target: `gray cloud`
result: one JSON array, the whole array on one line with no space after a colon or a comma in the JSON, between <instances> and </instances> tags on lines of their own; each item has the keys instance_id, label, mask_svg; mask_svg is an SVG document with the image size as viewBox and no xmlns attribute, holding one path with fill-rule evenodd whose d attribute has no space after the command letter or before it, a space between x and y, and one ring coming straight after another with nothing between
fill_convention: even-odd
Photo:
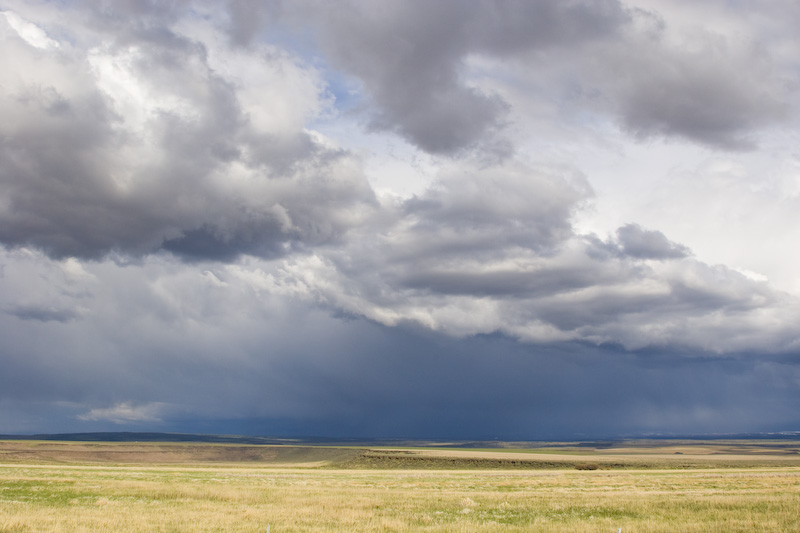
<instances>
[{"instance_id":1,"label":"gray cloud","mask_svg":"<svg viewBox=\"0 0 800 533\"><path fill-rule=\"evenodd\" d=\"M192 2L188 0L170 0L166 1L150 0L122 0L111 2L107 0L85 0L82 5L87 8L82 13L82 19L93 25L101 31L112 33L122 40L137 39L147 35L154 37L158 35L165 37L171 37L171 32L167 28L191 7Z\"/></svg>"},{"instance_id":2,"label":"gray cloud","mask_svg":"<svg viewBox=\"0 0 800 533\"><path fill-rule=\"evenodd\" d=\"M61 324L29 321L20 326L8 315L0 316L4 370L0 375L0 426L5 431L63 431L141 429L268 434L466 438L581 438L646 432L699 433L789 428L797 422L797 400L793 383L799 377L796 357L718 357L697 349L678 357L669 349L630 353L578 343L522 344L500 334L457 339L403 327L389 328L357 318L338 319L264 292L248 291L246 268L217 266L211 274L190 273L174 259L142 266L92 265L95 275L104 270L118 279L108 292L97 293L86 318L65 328ZM58 357L52 356L54 342L58 347Z\"/></svg>"},{"instance_id":3,"label":"gray cloud","mask_svg":"<svg viewBox=\"0 0 800 533\"><path fill-rule=\"evenodd\" d=\"M584 176L569 169L548 169L528 168L516 161L509 164L478 169L459 165L443 172L440 181L423 194L406 201L402 212L402 224L409 231L390 256L395 257L403 253L413 254L416 260L422 255L437 253L436 261L444 260L451 252L458 254L492 254L495 259L506 251L521 248L544 252L560 243L572 233L570 218L577 207L592 196L592 191Z\"/></svg>"},{"instance_id":4,"label":"gray cloud","mask_svg":"<svg viewBox=\"0 0 800 533\"><path fill-rule=\"evenodd\" d=\"M176 26L191 10L188 3L93 3L85 16L73 20L91 26L95 41L77 41L70 51L54 49L45 54L6 27L5 37L8 71L3 108L9 119L3 129L0 184L5 201L0 217L0 241L8 246L37 246L56 256L101 257L111 252L141 255L164 249L192 259L232 260L245 254L273 257L297 247L336 241L374 204L371 190L352 157L303 130L303 119L269 125L239 82L242 72L231 72L223 57L250 60L262 70L304 77L312 100L273 106L272 116L293 113L292 105L318 108L325 88L306 64L282 52L257 47L219 49L219 43L181 34ZM596 101L582 104L607 106L635 135L677 135L724 148L745 147L750 132L777 119L787 109L785 88L771 71L773 60L750 43L739 45L701 34L696 48L667 40L668 24L613 2L545 2L442 4L387 2L381 5L349 4L345 7L269 4L262 13L248 2L231 2L227 29L234 44L249 44L259 28L283 19L317 28L321 54L362 81L375 105L372 127L396 131L428 152L467 155L467 148L482 144L509 156L515 145L496 136L511 105L494 92L470 82L465 62L474 55L535 66L563 62ZM564 226L528 225L528 240L542 244L543 236L531 232L565 232ZM427 208L419 202L406 204L410 218ZM426 198L427 202L458 202L455 187L450 198ZM35 72L24 67L36 60L44 67ZM244 16L253 8L258 12L249 20ZM435 212L452 219L446 209Z\"/></svg>"},{"instance_id":5,"label":"gray cloud","mask_svg":"<svg viewBox=\"0 0 800 533\"><path fill-rule=\"evenodd\" d=\"M140 255L164 249L193 258L233 259L242 254L277 256L298 243L319 244L337 239L373 204L372 192L350 156L295 126L268 131L269 124L255 122L251 104L244 104L238 88L211 64L204 44L164 29L157 39L138 38L135 45L120 47L113 32L105 46L63 52L56 50L45 56L17 35L7 35L8 53L14 55L1 105L8 113L0 148L0 184L5 204L0 213L0 241L8 246L36 246L56 257L100 258L111 252ZM290 71L314 95L313 74L300 63L287 56L254 53L249 57L265 71ZM42 68L32 72L24 66L36 57ZM298 106L317 105L298 99Z\"/></svg>"},{"instance_id":6,"label":"gray cloud","mask_svg":"<svg viewBox=\"0 0 800 533\"><path fill-rule=\"evenodd\" d=\"M761 349L772 353L796 350L798 339L792 323L800 308L799 302L724 266L710 266L691 257L686 247L669 241L661 232L646 230L633 224L620 227L616 239L604 241L593 235L576 235L570 221L590 193L584 182L569 173L562 174L507 164L461 175L457 167L446 172L430 190L403 203L394 219L383 219L383 225L354 233L344 246L292 261L270 278L275 290L308 298L335 309L391 325L409 322L457 336L498 332L531 342L571 341L620 344L631 350L654 346L684 346L710 352L727 353Z\"/></svg>"},{"instance_id":7,"label":"gray cloud","mask_svg":"<svg viewBox=\"0 0 800 533\"><path fill-rule=\"evenodd\" d=\"M474 57L512 66L516 72L529 72L546 91L563 86L572 95L563 105L578 105L612 114L623 128L639 138L676 137L727 150L752 149L754 131L782 121L792 109L792 83L777 71L779 56L791 32L784 27L768 48L763 39L747 35L735 42L709 29L682 33L659 15L615 1L593 2L473 2L462 3L396 2L356 2L336 6L315 2L285 5L283 10L273 10L304 29L312 20L320 35L320 53L338 67L361 80L372 105L370 128L395 132L429 153L455 155L481 146L492 151L517 112L494 88L481 82L480 72L470 73L468 63ZM253 32L244 27L233 32L233 39L245 38ZM507 141L501 158L514 151ZM236 18L242 9L237 3L232 10Z\"/></svg>"},{"instance_id":8,"label":"gray cloud","mask_svg":"<svg viewBox=\"0 0 800 533\"><path fill-rule=\"evenodd\" d=\"M282 11L280 1L229 0L228 0L229 24L228 33L233 43L240 46L245 46L250 44L258 33L268 24L270 18L277 18Z\"/></svg>"},{"instance_id":9,"label":"gray cloud","mask_svg":"<svg viewBox=\"0 0 800 533\"><path fill-rule=\"evenodd\" d=\"M478 154L444 168L428 191L395 205L377 203L357 158L303 127L309 115L320 112L322 88L311 67L281 50L256 46L231 48L213 26L204 37L189 37L170 25L184 16L176 3L159 26L157 5L131 9L131 32L98 33L101 45L45 55L22 36L8 31L5 39L22 60L38 56L49 68L23 74L31 78L3 96L12 120L6 124L0 153L5 204L0 214L0 242L13 247L34 246L55 257L101 258L110 253L139 256L163 250L191 261L235 261L244 257L289 258L285 267L264 273L273 289L304 296L336 310L363 316L390 325L412 322L457 335L501 332L521 339L620 343L631 349L676 342L718 351L742 351L766 342L769 350L787 350L797 342L784 320L771 323L760 335L765 305L771 313L794 310L797 304L730 270L715 269L689 257L687 248L632 223L619 229L616 242L575 234L571 217L593 196L586 177L568 167L534 167L514 158L489 164ZM644 32L637 18L616 3L510 4L495 9L481 1L465 8L443 5L424 10L421 3L387 3L379 8L356 3L334 14L321 5L316 15L325 52L366 81L380 108L402 127L412 107L425 117L435 117L425 98L472 93L456 74L468 53L531 58L534 50L555 49L568 56L592 40L602 61L610 59L626 39L645 39L651 46L623 58L622 69L670 49L682 62L688 56L662 42L664 23ZM253 96L241 80L255 63L269 79L257 86L265 90L278 85L276 106ZM256 27L236 28L247 3L233 3L228 32L241 32L242 46ZM273 5L270 16L298 17L297 8ZM436 125L448 123L439 117L423 128L448 142ZM522 20L533 20L541 32L521 32ZM633 88L648 77L635 75L622 84ZM103 7L94 15L106 18L118 12ZM120 46L119 35L137 44L133 47ZM419 102L393 103L409 94ZM673 264L648 264L649 259L670 260ZM729 335L734 323L741 334ZM691 331L684 317L695 320Z\"/></svg>"},{"instance_id":10,"label":"gray cloud","mask_svg":"<svg viewBox=\"0 0 800 533\"><path fill-rule=\"evenodd\" d=\"M614 99L625 128L640 137L663 136L676 136L690 139L714 147L733 150L753 148L752 133L764 126L781 120L789 113L791 98L784 81L774 72L770 56L756 43L736 43L711 33L697 36L694 40L676 45L666 43L665 29L654 39L642 39L610 53L606 67L616 80L609 80L609 96ZM637 47L632 52L631 44Z\"/></svg>"},{"instance_id":11,"label":"gray cloud","mask_svg":"<svg viewBox=\"0 0 800 533\"><path fill-rule=\"evenodd\" d=\"M472 86L463 79L464 62L470 54L511 55L565 45L574 46L611 34L628 19L626 12L616 1L599 2L493 2L443 3L386 1L378 3L355 2L342 6L315 2L297 7L305 23L310 12L320 28L323 49L333 62L362 81L375 105L376 111L370 122L372 128L396 132L418 147L431 153L451 155L489 140L497 134L507 120L509 106L498 95Z\"/></svg>"},{"instance_id":12,"label":"gray cloud","mask_svg":"<svg viewBox=\"0 0 800 533\"><path fill-rule=\"evenodd\" d=\"M614 283L593 281L590 288L607 291L606 297L575 304L556 268L548 285L556 288L545 295L476 294L476 308L435 286L440 296L406 303L386 285L370 293L368 272L348 281L361 291L357 297L380 305L381 297L395 300L394 308L407 317L406 326L387 327L349 313L342 317L304 304L299 278L286 279L286 260L206 264L207 270L192 268L165 254L134 266L103 262L54 261L36 252L2 251L0 263L7 265L0 291L19 299L27 286L33 299L59 294L58 305L85 308L84 314L66 324L0 315L2 372L0 378L0 424L5 432L78 431L131 429L269 434L467 438L585 438L647 433L703 433L787 429L796 423L797 351L772 356L739 351L727 356L704 349L696 339L653 347L656 331L640 332L652 348L628 351L611 342L626 336L609 328L632 329L674 325L668 304L697 330L708 330L692 298L635 292L635 284L656 280L656 273L641 272L639 281L618 275L617 283L630 283L613 298ZM501 333L455 338L410 325L426 306L480 313L493 302L509 312L501 318L513 326L512 313L537 313L560 328L593 328L606 334L607 342L519 342ZM729 335L753 335L753 319L741 308L742 323L729 313ZM332 297L331 279L305 268L317 296ZM583 273L619 269L619 257L587 263ZM737 278L741 303L754 287ZM719 282L707 281L693 290L720 290ZM711 314L725 308L724 298L705 307ZM697 268L684 279L697 278L703 271ZM624 318L651 313L638 321ZM343 310L342 300L327 300ZM756 346L766 346L757 335Z\"/></svg>"},{"instance_id":13,"label":"gray cloud","mask_svg":"<svg viewBox=\"0 0 800 533\"><path fill-rule=\"evenodd\" d=\"M646 230L635 224L627 224L617 230L617 235L624 253L630 256L643 259L674 259L687 257L690 252L685 246L671 242L659 231Z\"/></svg>"},{"instance_id":14,"label":"gray cloud","mask_svg":"<svg viewBox=\"0 0 800 533\"><path fill-rule=\"evenodd\" d=\"M62 309L51 307L29 306L17 306L6 311L7 313L16 317L22 320L35 320L43 322L48 322L52 321L65 323L76 319L79 315L75 310L69 309Z\"/></svg>"}]
</instances>

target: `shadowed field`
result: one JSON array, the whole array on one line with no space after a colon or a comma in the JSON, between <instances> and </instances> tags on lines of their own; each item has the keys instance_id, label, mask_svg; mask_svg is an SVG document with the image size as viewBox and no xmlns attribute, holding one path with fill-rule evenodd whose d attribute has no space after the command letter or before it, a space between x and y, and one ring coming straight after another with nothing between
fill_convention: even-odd
<instances>
[{"instance_id":1,"label":"shadowed field","mask_svg":"<svg viewBox=\"0 0 800 533\"><path fill-rule=\"evenodd\" d=\"M0 441L0 463L82 464L220 464L257 463L270 466L319 467L350 469L560 469L568 468L590 469L645 469L800 466L800 443L780 441L627 441L599 446L574 445L554 443L545 447L517 449L510 448L402 447L263 445L205 443L29 441Z\"/></svg>"},{"instance_id":2,"label":"shadowed field","mask_svg":"<svg viewBox=\"0 0 800 533\"><path fill-rule=\"evenodd\" d=\"M262 531L281 532L366 531L492 532L509 531L593 532L638 531L659 532L800 531L800 458L796 443L776 442L674 443L628 442L608 447L555 445L537 449L456 449L301 446L263 446L181 443L105 443L0 441L0 532L63 531Z\"/></svg>"},{"instance_id":3,"label":"shadowed field","mask_svg":"<svg viewBox=\"0 0 800 533\"><path fill-rule=\"evenodd\" d=\"M357 457L361 452L356 448L297 446L272 446L198 443L107 443L85 442L19 441L0 441L0 462L11 463L71 464L102 464L106 463L150 465L154 464L257 463L274 465L309 466L319 466L349 461Z\"/></svg>"}]
</instances>

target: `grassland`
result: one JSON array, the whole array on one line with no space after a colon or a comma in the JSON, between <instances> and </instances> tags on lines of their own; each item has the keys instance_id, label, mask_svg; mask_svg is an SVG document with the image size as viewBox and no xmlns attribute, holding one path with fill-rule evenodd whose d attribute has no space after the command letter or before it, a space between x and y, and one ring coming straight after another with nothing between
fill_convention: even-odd
<instances>
[{"instance_id":1,"label":"grassland","mask_svg":"<svg viewBox=\"0 0 800 533\"><path fill-rule=\"evenodd\" d=\"M0 532L54 531L59 532L134 531L266 531L269 524L271 533L341 531L452 532L537 531L560 532L659 532L800 531L800 443L774 442L627 442L604 448L562 445L537 449L377 448L309 446L255 446L179 443L97 443L0 441Z\"/></svg>"}]
</instances>

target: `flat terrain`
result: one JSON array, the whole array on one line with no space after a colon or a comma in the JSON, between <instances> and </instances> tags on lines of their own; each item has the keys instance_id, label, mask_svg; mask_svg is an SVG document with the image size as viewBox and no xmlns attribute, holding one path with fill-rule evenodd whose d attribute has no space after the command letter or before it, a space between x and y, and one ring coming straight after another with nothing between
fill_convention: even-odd
<instances>
[{"instance_id":1,"label":"flat terrain","mask_svg":"<svg viewBox=\"0 0 800 533\"><path fill-rule=\"evenodd\" d=\"M594 446L564 444L525 449L401 448L311 446L263 446L197 443L108 443L0 441L0 532L55 531L267 531L275 532L370 531L492 532L507 531L640 531L657 532L800 531L800 443L783 441L674 442L640 441Z\"/></svg>"},{"instance_id":2,"label":"flat terrain","mask_svg":"<svg viewBox=\"0 0 800 533\"><path fill-rule=\"evenodd\" d=\"M460 448L455 446L417 447L293 445L266 445L172 442L101 442L0 440L0 463L67 464L120 464L143 465L172 464L192 465L257 463L264 466L282 466L351 469L516 469L648 469L747 467L800 467L800 442L756 440L750 441L622 441L617 443L597 445L554 443L534 448Z\"/></svg>"}]
</instances>

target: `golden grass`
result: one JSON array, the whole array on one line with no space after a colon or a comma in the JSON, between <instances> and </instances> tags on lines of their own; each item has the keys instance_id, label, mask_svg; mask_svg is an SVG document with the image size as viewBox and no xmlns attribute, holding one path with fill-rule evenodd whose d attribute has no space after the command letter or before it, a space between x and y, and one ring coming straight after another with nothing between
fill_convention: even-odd
<instances>
[{"instance_id":1,"label":"golden grass","mask_svg":"<svg viewBox=\"0 0 800 533\"><path fill-rule=\"evenodd\" d=\"M4 462L0 454L0 532L197 531L264 532L269 524L271 533L344 531L359 532L498 532L502 531L589 532L673 532L800 531L800 465L740 467L600 470L580 471L573 468L540 470L379 470L297 468L266 462L167 464L28 464ZM314 451L294 452L304 460L313 456ZM581 457L593 461L597 456Z\"/></svg>"}]
</instances>

